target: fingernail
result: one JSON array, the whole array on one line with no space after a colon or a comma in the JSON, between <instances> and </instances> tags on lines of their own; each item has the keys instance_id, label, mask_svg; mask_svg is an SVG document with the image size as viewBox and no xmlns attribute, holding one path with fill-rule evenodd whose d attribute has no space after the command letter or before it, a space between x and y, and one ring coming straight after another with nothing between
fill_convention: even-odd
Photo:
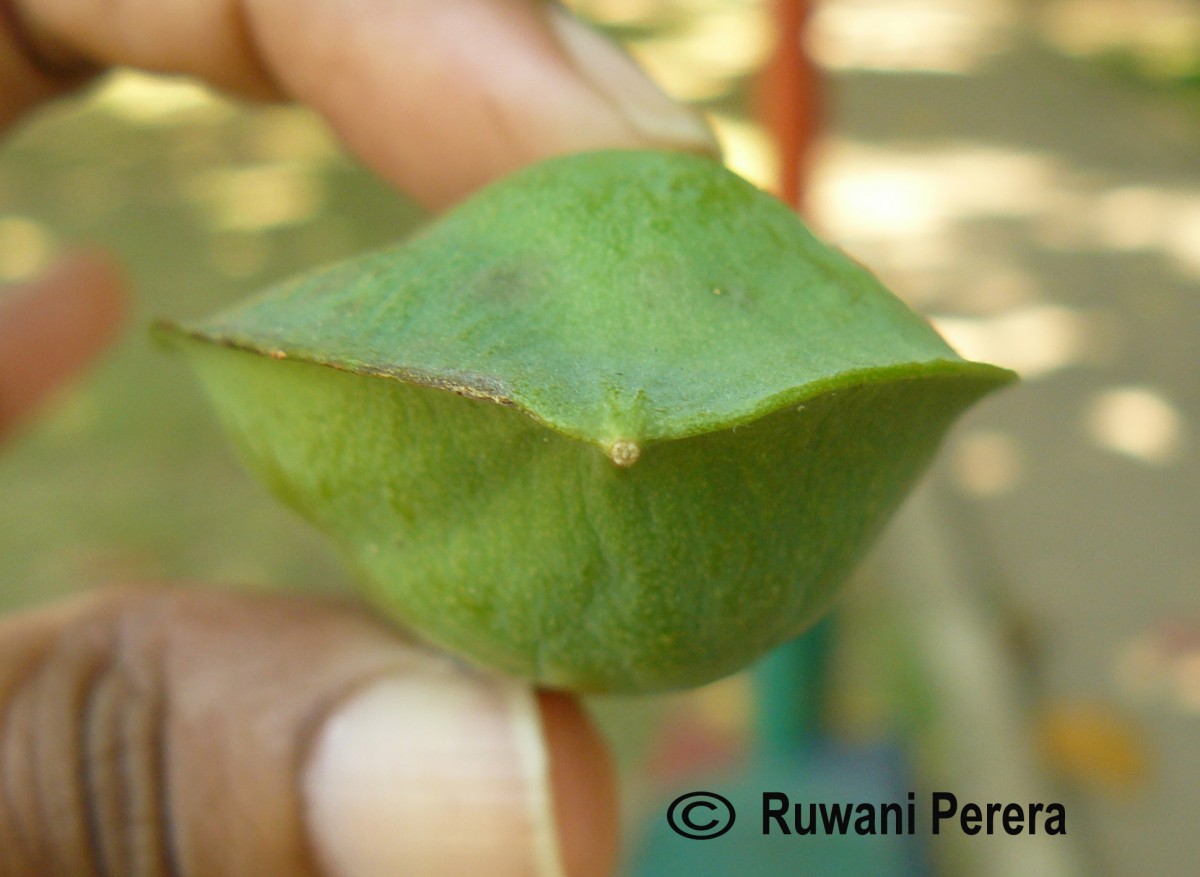
<instances>
[{"instance_id":1,"label":"fingernail","mask_svg":"<svg viewBox=\"0 0 1200 877\"><path fill-rule=\"evenodd\" d=\"M720 152L715 136L700 115L666 95L630 57L608 39L557 3L548 4L548 17L555 35L578 72L602 98L606 100L636 133L654 145L719 156Z\"/></svg>"},{"instance_id":2,"label":"fingernail","mask_svg":"<svg viewBox=\"0 0 1200 877\"><path fill-rule=\"evenodd\" d=\"M394 877L398 874L487 874L499 877L563 877L550 789L550 769L536 697L528 687L513 681L467 673L448 665L444 671L379 680L355 694L328 719L318 733L303 779L308 829L319 861L327 877Z\"/></svg>"}]
</instances>

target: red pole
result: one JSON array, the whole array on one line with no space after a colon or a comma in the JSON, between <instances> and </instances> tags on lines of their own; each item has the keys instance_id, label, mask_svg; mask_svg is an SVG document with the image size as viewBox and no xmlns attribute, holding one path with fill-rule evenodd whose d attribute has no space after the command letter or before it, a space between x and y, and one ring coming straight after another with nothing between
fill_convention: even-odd
<instances>
[{"instance_id":1,"label":"red pole","mask_svg":"<svg viewBox=\"0 0 1200 877\"><path fill-rule=\"evenodd\" d=\"M814 0L773 0L776 31L776 44L772 55L760 76L757 92L758 115L776 146L779 165L778 197L797 209L801 208L805 181L818 128L821 108L819 73L803 50L802 34Z\"/></svg>"}]
</instances>

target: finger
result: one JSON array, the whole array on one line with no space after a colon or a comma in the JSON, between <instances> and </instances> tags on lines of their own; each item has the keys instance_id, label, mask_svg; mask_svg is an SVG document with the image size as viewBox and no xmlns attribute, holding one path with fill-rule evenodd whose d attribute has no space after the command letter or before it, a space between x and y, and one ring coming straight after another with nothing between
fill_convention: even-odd
<instances>
[{"instance_id":1,"label":"finger","mask_svg":"<svg viewBox=\"0 0 1200 877\"><path fill-rule=\"evenodd\" d=\"M556 4L526 0L405 0L358 0L349 15L329 3L308 1L309 15L295 15L293 0L247 0L265 58L288 92L312 104L329 118L345 141L375 169L430 205L444 205L515 168L547 156L605 147L656 147L715 152L711 134L696 115L668 99L624 53Z\"/></svg>"},{"instance_id":2,"label":"finger","mask_svg":"<svg viewBox=\"0 0 1200 877\"><path fill-rule=\"evenodd\" d=\"M311 600L149 590L100 597L0 622L0 874L10 877L55 874L214 877L368 877L403 874L559 875L565 859L573 877L601 877L612 858L614 811L610 772L594 733L569 701L548 699L542 715L528 686L462 667L451 659L414 648L354 609Z\"/></svg>"},{"instance_id":3,"label":"finger","mask_svg":"<svg viewBox=\"0 0 1200 877\"><path fill-rule=\"evenodd\" d=\"M59 68L40 56L38 47L21 20L15 0L0 0L0 129L5 128L23 112L32 107L86 81L92 71L89 65L78 66L73 62Z\"/></svg>"},{"instance_id":4,"label":"finger","mask_svg":"<svg viewBox=\"0 0 1200 877\"><path fill-rule=\"evenodd\" d=\"M94 357L114 335L122 312L121 280L115 264L102 253L88 251L67 257L38 279L0 291L0 437L47 396Z\"/></svg>"},{"instance_id":5,"label":"finger","mask_svg":"<svg viewBox=\"0 0 1200 877\"><path fill-rule=\"evenodd\" d=\"M89 61L192 74L244 95L280 95L308 102L326 116L347 144L375 170L431 206L441 206L518 166L552 155L604 147L659 147L716 153L713 135L699 116L668 99L621 50L555 3L542 0L291 0L122 0L0 0L14 4L38 56L60 65Z\"/></svg>"}]
</instances>

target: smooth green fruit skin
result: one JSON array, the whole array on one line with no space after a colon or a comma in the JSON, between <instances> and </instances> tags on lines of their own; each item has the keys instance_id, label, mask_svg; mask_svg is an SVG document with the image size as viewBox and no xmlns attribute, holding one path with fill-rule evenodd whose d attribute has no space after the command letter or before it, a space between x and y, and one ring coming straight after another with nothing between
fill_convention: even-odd
<instances>
[{"instance_id":1,"label":"smooth green fruit skin","mask_svg":"<svg viewBox=\"0 0 1200 877\"><path fill-rule=\"evenodd\" d=\"M618 468L599 447L551 432L520 412L436 390L371 378L300 362L269 363L245 352L192 344L195 360L206 383L219 388L225 423L246 457L278 495L331 536L362 576L368 596L383 611L441 645L479 662L549 686L585 691L640 692L696 686L736 671L812 622L930 458L955 409L969 404L991 381L932 375L848 388L797 404L739 429L647 447L633 467Z\"/></svg>"},{"instance_id":2,"label":"smooth green fruit skin","mask_svg":"<svg viewBox=\"0 0 1200 877\"><path fill-rule=\"evenodd\" d=\"M964 361L864 269L817 242L786 207L705 159L656 153L599 153L546 162L493 186L403 246L299 279L177 334L246 459L281 497L331 537L363 578L366 594L380 609L428 639L477 662L551 686L586 691L641 692L696 686L739 669L813 622L929 460L953 419L975 399L1012 377L1004 370Z\"/></svg>"}]
</instances>

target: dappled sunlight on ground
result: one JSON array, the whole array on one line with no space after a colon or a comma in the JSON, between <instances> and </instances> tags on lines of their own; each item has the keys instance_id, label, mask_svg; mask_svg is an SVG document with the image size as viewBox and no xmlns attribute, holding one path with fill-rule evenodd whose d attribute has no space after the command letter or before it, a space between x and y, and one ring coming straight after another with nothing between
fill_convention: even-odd
<instances>
[{"instance_id":1,"label":"dappled sunlight on ground","mask_svg":"<svg viewBox=\"0 0 1200 877\"><path fill-rule=\"evenodd\" d=\"M1010 434L996 430L965 430L957 437L952 445L950 463L952 472L959 486L966 492L974 496L985 497L1006 493L1018 485L1023 477L1025 464L1024 454L1018 441Z\"/></svg>"},{"instance_id":2,"label":"dappled sunlight on ground","mask_svg":"<svg viewBox=\"0 0 1200 877\"><path fill-rule=\"evenodd\" d=\"M1144 462L1157 465L1164 465L1177 461L1185 445L1185 431L1182 413L1158 391L1144 387L1118 387L1103 391L1094 397L1089 404L1086 417L1087 430L1093 440L1101 446Z\"/></svg>"},{"instance_id":3,"label":"dappled sunlight on ground","mask_svg":"<svg viewBox=\"0 0 1200 877\"><path fill-rule=\"evenodd\" d=\"M1059 190L1069 187L1068 177L1051 155L974 143L940 144L921 147L887 147L841 139L826 142L812 187L811 203L823 226L837 239L907 238L950 233L951 225L978 217L1003 217L1026 218L1044 212Z\"/></svg>"},{"instance_id":4,"label":"dappled sunlight on ground","mask_svg":"<svg viewBox=\"0 0 1200 877\"><path fill-rule=\"evenodd\" d=\"M663 35L634 40L630 44L631 53L669 93L682 100L696 101L713 99L728 94L736 81L752 74L765 62L772 46L773 30L764 6L756 4L721 8L696 16L685 25Z\"/></svg>"},{"instance_id":5,"label":"dappled sunlight on ground","mask_svg":"<svg viewBox=\"0 0 1200 877\"><path fill-rule=\"evenodd\" d=\"M0 282L15 282L30 278L47 266L54 248L53 233L46 225L30 218L13 215L0 215Z\"/></svg>"},{"instance_id":6,"label":"dappled sunlight on ground","mask_svg":"<svg viewBox=\"0 0 1200 877\"><path fill-rule=\"evenodd\" d=\"M818 227L932 320L963 355L1008 365L1024 377L1022 385L980 406L953 432L932 479L950 510L941 523L992 609L1024 620L1032 689L1049 705L1038 727L1050 764L1080 798L1073 806L1087 822L1086 844L1113 874L1186 873L1200 856L1200 841L1190 829L1200 811L1196 717L1200 712L1200 672L1195 627L1162 619L1197 617L1195 510L1200 502L1200 389L1196 341L1200 315L1200 106L1196 89L1160 96L1145 85L1167 69L1182 84L1200 55L1200 7L1196 3L1074 0L1026 5L930 2L924 14L942 24L922 29L897 20L905 3L829 1L810 40L830 76L836 123L821 151L808 203ZM1094 67L1069 62L1049 49L1098 61ZM1117 795L1137 792L1136 809Z\"/></svg>"},{"instance_id":7,"label":"dappled sunlight on ground","mask_svg":"<svg viewBox=\"0 0 1200 877\"><path fill-rule=\"evenodd\" d=\"M1094 315L1085 310L1057 305L1035 304L1001 310L998 314L987 316L932 316L931 321L961 354L971 359L994 362L1017 371L1027 381L1069 366L1102 360L1105 353L1103 315Z\"/></svg>"},{"instance_id":8,"label":"dappled sunlight on ground","mask_svg":"<svg viewBox=\"0 0 1200 877\"><path fill-rule=\"evenodd\" d=\"M974 70L1008 45L1016 16L1016 0L827 0L818 5L806 43L813 59L830 70L898 71L961 74Z\"/></svg>"},{"instance_id":9,"label":"dappled sunlight on ground","mask_svg":"<svg viewBox=\"0 0 1200 877\"><path fill-rule=\"evenodd\" d=\"M185 196L203 209L207 223L216 230L249 231L300 223L312 218L322 209L325 196L321 178L312 168L293 162L275 162L216 169L204 172L187 181L184 188Z\"/></svg>"},{"instance_id":10,"label":"dappled sunlight on ground","mask_svg":"<svg viewBox=\"0 0 1200 877\"><path fill-rule=\"evenodd\" d=\"M230 103L205 85L188 80L155 77L133 71L120 71L108 77L90 99L95 108L131 123L148 126L167 126L190 122L214 123L226 120L235 112Z\"/></svg>"},{"instance_id":11,"label":"dappled sunlight on ground","mask_svg":"<svg viewBox=\"0 0 1200 877\"><path fill-rule=\"evenodd\" d=\"M1188 0L1050 0L1041 5L1037 20L1039 31L1060 50L1079 57L1101 57L1121 53L1142 73L1152 78L1167 79L1200 71L1200 5Z\"/></svg>"}]
</instances>

